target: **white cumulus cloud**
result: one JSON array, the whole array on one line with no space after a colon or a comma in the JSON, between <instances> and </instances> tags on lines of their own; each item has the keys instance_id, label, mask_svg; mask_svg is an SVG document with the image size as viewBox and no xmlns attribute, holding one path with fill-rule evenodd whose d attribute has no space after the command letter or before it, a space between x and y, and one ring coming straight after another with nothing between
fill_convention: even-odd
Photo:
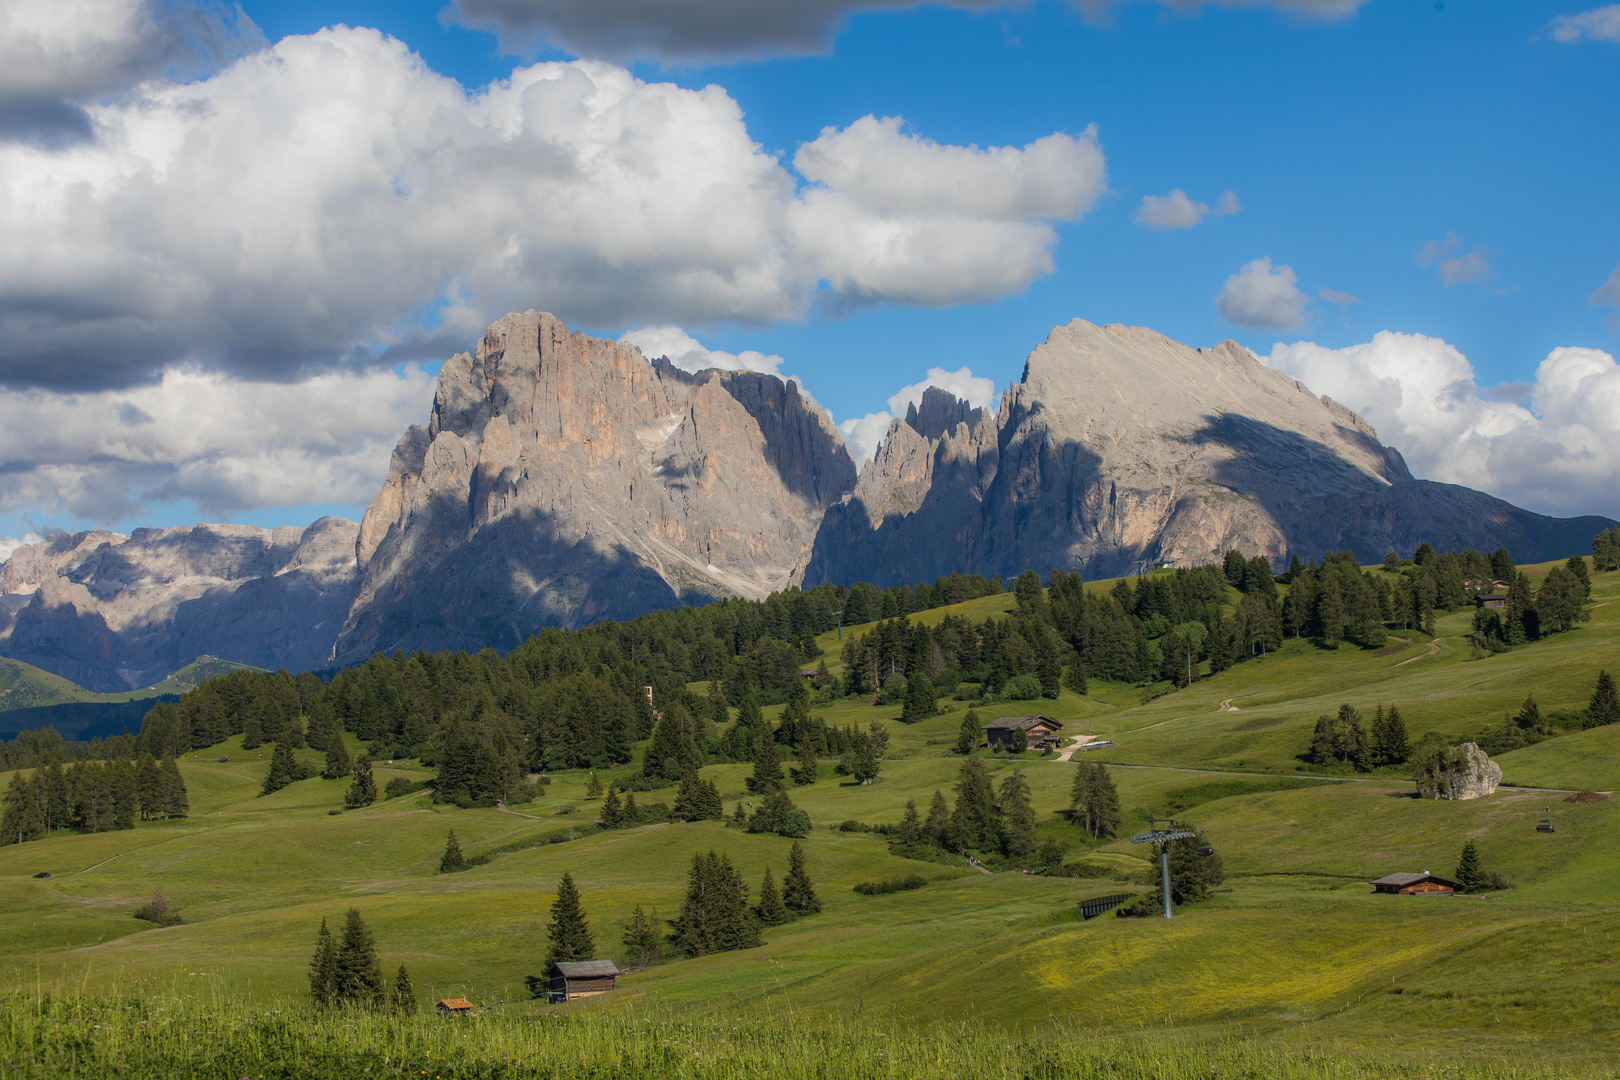
<instances>
[{"instance_id":1,"label":"white cumulus cloud","mask_svg":"<svg viewBox=\"0 0 1620 1080\"><path fill-rule=\"evenodd\" d=\"M637 346L648 360L667 356L673 365L691 373L709 369L757 371L780 376L781 356L774 354L767 355L751 349L738 354L708 349L682 329L675 326L654 326L635 329L621 335L619 340Z\"/></svg>"},{"instance_id":2,"label":"white cumulus cloud","mask_svg":"<svg viewBox=\"0 0 1620 1080\"><path fill-rule=\"evenodd\" d=\"M1205 217L1230 215L1240 212L1241 206L1234 192L1227 189L1213 207L1208 204L1191 200L1182 189L1173 189L1168 196L1147 195L1142 198L1134 220L1160 231L1170 231L1197 226Z\"/></svg>"},{"instance_id":3,"label":"white cumulus cloud","mask_svg":"<svg viewBox=\"0 0 1620 1080\"><path fill-rule=\"evenodd\" d=\"M0 457L9 465L0 479L0 512L63 513L105 525L139 514L153 505L189 500L207 515L224 516L265 507L368 502L381 487L394 443L408 424L421 421L431 408L437 379L417 367L400 371L328 372L294 384L237 380L217 372L171 369L158 383L120 390L67 393L38 389L0 394Z\"/></svg>"},{"instance_id":4,"label":"white cumulus cloud","mask_svg":"<svg viewBox=\"0 0 1620 1080\"><path fill-rule=\"evenodd\" d=\"M1286 329L1304 325L1307 297L1298 288L1296 275L1291 267L1286 265L1274 267L1269 256L1248 262L1235 274L1229 276L1215 300L1218 311L1222 318L1235 325L1251 328Z\"/></svg>"},{"instance_id":5,"label":"white cumulus cloud","mask_svg":"<svg viewBox=\"0 0 1620 1080\"><path fill-rule=\"evenodd\" d=\"M1478 385L1472 365L1459 350L1439 338L1383 331L1367 343L1336 350L1308 342L1277 344L1263 361L1362 414L1377 428L1381 440L1399 449L1418 477L1473 487L1538 512L1560 515L1603 514L1620 518L1620 368L1610 354L1592 348L1555 348L1540 364L1527 394L1530 408L1494 399Z\"/></svg>"},{"instance_id":6,"label":"white cumulus cloud","mask_svg":"<svg viewBox=\"0 0 1620 1080\"><path fill-rule=\"evenodd\" d=\"M1548 28L1555 40L1564 43L1573 43L1584 39L1589 40L1620 42L1620 4L1614 4L1571 15L1562 15L1555 18Z\"/></svg>"},{"instance_id":7,"label":"white cumulus cloud","mask_svg":"<svg viewBox=\"0 0 1620 1080\"><path fill-rule=\"evenodd\" d=\"M902 118L866 116L841 130L829 127L795 153L794 166L811 184L789 213L790 244L828 280L835 291L852 300L886 300L933 306L987 300L1017 291L1052 268L1050 249L1057 236L1048 221L1074 220L1088 210L1105 188L1106 168L1094 127L1075 137L1057 132L1020 148L943 145L904 131Z\"/></svg>"},{"instance_id":8,"label":"white cumulus cloud","mask_svg":"<svg viewBox=\"0 0 1620 1080\"><path fill-rule=\"evenodd\" d=\"M950 392L973 407L993 410L996 401L994 380L973 375L969 367L964 366L952 372L938 367L930 368L925 378L919 382L903 387L888 399L888 409L843 421L839 426L855 460L860 463L873 459L895 416L904 416L908 406L920 405L925 390L931 386Z\"/></svg>"}]
</instances>

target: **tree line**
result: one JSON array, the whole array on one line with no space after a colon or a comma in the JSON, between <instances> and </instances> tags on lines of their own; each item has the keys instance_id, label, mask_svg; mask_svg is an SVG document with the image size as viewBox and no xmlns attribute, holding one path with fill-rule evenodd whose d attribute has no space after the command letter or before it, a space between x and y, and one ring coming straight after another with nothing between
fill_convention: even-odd
<instances>
[{"instance_id":1,"label":"tree line","mask_svg":"<svg viewBox=\"0 0 1620 1080\"><path fill-rule=\"evenodd\" d=\"M12 774L0 813L0 846L40 839L54 831L68 829L91 833L135 828L137 822L185 817L189 811L189 798L184 781L174 758L155 759L149 753L137 759L117 758L107 761L75 761L66 767L54 762L25 775L20 771Z\"/></svg>"}]
</instances>

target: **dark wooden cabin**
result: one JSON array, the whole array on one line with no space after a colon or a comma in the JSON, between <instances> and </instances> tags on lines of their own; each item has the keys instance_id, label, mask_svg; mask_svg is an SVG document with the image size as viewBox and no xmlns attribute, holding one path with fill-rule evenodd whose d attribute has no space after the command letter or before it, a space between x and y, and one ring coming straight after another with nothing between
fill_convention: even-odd
<instances>
[{"instance_id":1,"label":"dark wooden cabin","mask_svg":"<svg viewBox=\"0 0 1620 1080\"><path fill-rule=\"evenodd\" d=\"M612 960L592 960L572 962L555 962L547 969L548 989L547 998L549 1002L559 1002L606 993L614 989L616 977L621 973Z\"/></svg>"},{"instance_id":2,"label":"dark wooden cabin","mask_svg":"<svg viewBox=\"0 0 1620 1080\"><path fill-rule=\"evenodd\" d=\"M1452 896L1459 886L1457 882L1434 875L1425 871L1420 873L1398 873L1389 875L1371 882L1377 893L1385 893L1407 895Z\"/></svg>"},{"instance_id":3,"label":"dark wooden cabin","mask_svg":"<svg viewBox=\"0 0 1620 1080\"><path fill-rule=\"evenodd\" d=\"M992 747L1001 746L1010 749L1013 744L1013 732L1021 728L1025 733L1029 747L1035 749L1046 747L1056 749L1061 740L1056 733L1064 727L1061 723L1041 715L1019 717L1009 717L995 720L983 726L988 743Z\"/></svg>"}]
</instances>

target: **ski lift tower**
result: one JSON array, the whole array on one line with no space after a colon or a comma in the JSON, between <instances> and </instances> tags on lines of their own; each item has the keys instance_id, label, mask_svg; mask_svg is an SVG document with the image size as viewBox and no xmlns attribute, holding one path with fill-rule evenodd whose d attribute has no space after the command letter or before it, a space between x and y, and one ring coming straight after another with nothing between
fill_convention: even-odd
<instances>
[{"instance_id":1,"label":"ski lift tower","mask_svg":"<svg viewBox=\"0 0 1620 1080\"><path fill-rule=\"evenodd\" d=\"M1150 819L1150 832L1130 838L1133 844L1150 843L1157 845L1160 854L1164 905L1164 918L1172 918L1172 906L1170 874L1168 860L1168 844L1174 840L1195 838L1198 834L1190 829L1178 826L1172 819Z\"/></svg>"}]
</instances>

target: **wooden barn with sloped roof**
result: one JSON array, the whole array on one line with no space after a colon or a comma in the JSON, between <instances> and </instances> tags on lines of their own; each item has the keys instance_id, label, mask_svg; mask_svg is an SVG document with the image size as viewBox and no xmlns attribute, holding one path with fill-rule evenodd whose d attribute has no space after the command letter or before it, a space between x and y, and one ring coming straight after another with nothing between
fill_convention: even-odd
<instances>
[{"instance_id":1,"label":"wooden barn with sloped roof","mask_svg":"<svg viewBox=\"0 0 1620 1080\"><path fill-rule=\"evenodd\" d=\"M1000 718L982 726L990 747L1000 746L1010 749L1013 744L1013 732L1021 728L1025 733L1029 747L1036 749L1047 747L1056 748L1061 740L1056 733L1062 729L1063 724L1039 714L1031 716Z\"/></svg>"},{"instance_id":2,"label":"wooden barn with sloped roof","mask_svg":"<svg viewBox=\"0 0 1620 1080\"><path fill-rule=\"evenodd\" d=\"M1451 896L1459 887L1457 882L1424 871L1420 873L1395 873L1371 882L1377 893L1387 893L1405 895L1418 895Z\"/></svg>"},{"instance_id":3,"label":"wooden barn with sloped roof","mask_svg":"<svg viewBox=\"0 0 1620 1080\"><path fill-rule=\"evenodd\" d=\"M612 960L589 960L589 961L555 962L547 969L548 989L547 998L548 1002L560 1002L607 993L615 988L617 976L621 973Z\"/></svg>"}]
</instances>

